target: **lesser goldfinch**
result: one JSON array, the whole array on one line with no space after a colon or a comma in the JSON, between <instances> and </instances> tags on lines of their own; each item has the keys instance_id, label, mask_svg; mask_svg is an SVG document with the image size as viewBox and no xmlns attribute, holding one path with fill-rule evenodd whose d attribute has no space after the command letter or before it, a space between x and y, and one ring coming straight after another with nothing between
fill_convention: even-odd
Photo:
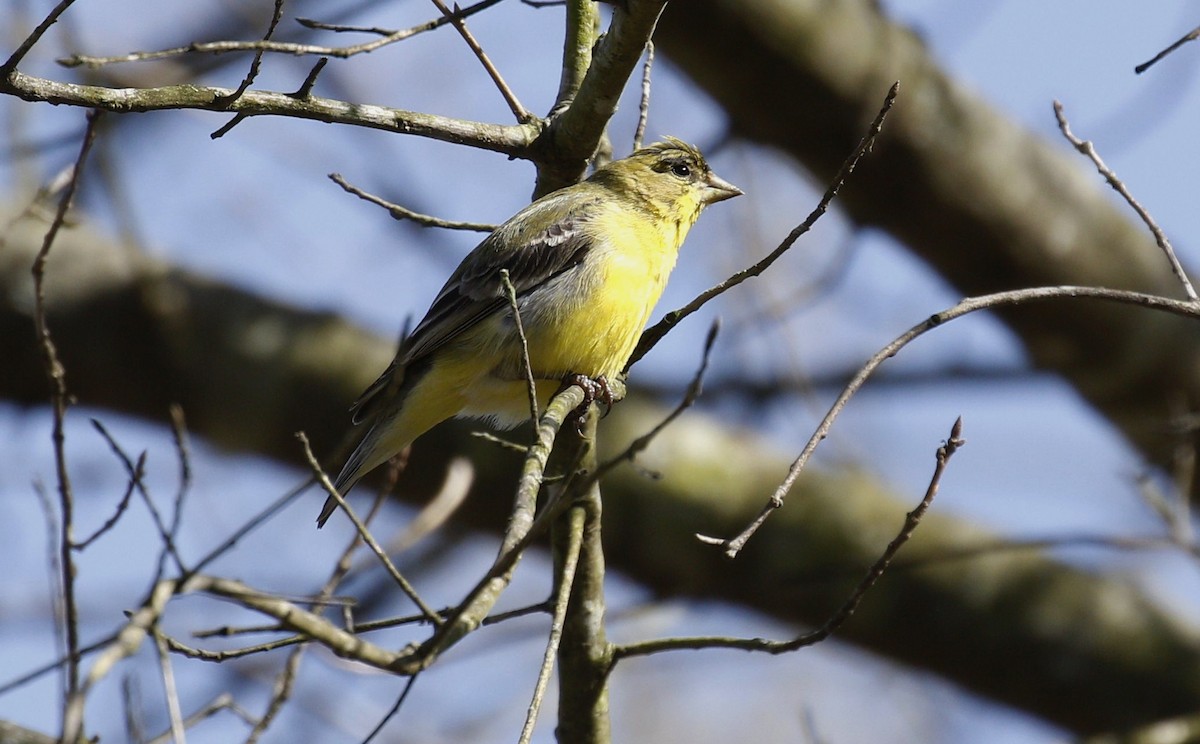
<instances>
[{"instance_id":1,"label":"lesser goldfinch","mask_svg":"<svg viewBox=\"0 0 1200 744\"><path fill-rule=\"evenodd\" d=\"M438 423L456 416L489 418L500 427L512 427L530 418L528 391L520 340L500 272L506 269L514 290L540 406L544 408L565 379L601 382L618 374L627 362L675 264L679 246L704 207L744 193L713 173L697 148L671 137L598 169L584 181L553 192L527 206L485 238L455 269L423 318L401 344L393 362L351 408L354 424L369 420L371 425L333 483L343 495L361 478ZM322 527L338 504L330 496L316 522Z\"/></svg>"}]
</instances>

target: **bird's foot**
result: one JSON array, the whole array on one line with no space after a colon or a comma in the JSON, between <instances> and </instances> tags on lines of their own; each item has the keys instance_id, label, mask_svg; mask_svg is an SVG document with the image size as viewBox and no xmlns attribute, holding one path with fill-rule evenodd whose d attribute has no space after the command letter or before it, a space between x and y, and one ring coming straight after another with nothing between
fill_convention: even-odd
<instances>
[{"instance_id":1,"label":"bird's foot","mask_svg":"<svg viewBox=\"0 0 1200 744\"><path fill-rule=\"evenodd\" d=\"M592 403L598 400L604 403L605 407L602 417L607 416L611 410L614 402L614 397L607 378L602 375L594 378L581 374L571 374L564 378L560 392L572 386L579 387L583 393L583 401L570 415L568 419L574 422L577 431L582 434L586 414Z\"/></svg>"}]
</instances>

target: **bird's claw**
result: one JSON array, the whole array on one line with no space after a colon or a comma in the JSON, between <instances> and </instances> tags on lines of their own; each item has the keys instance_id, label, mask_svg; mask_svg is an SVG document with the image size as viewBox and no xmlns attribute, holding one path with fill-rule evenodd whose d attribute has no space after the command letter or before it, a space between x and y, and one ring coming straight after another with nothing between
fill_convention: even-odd
<instances>
[{"instance_id":1,"label":"bird's claw","mask_svg":"<svg viewBox=\"0 0 1200 744\"><path fill-rule=\"evenodd\" d=\"M579 406L572 411L569 418L574 421L577 430L582 436L584 422L586 413L592 403L598 400L604 403L605 407L602 418L607 416L611 411L614 401L614 396L606 377L602 375L594 378L581 374L570 374L563 381L562 391L575 385L583 391L583 400Z\"/></svg>"}]
</instances>

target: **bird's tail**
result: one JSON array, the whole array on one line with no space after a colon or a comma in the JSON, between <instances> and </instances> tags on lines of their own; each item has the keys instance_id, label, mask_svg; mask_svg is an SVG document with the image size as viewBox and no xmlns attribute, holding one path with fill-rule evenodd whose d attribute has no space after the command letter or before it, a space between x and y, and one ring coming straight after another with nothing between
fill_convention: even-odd
<instances>
[{"instance_id":1,"label":"bird's tail","mask_svg":"<svg viewBox=\"0 0 1200 744\"><path fill-rule=\"evenodd\" d=\"M371 427L357 446L342 468L337 477L333 480L333 484L338 493L345 497L358 481L370 468L366 467L368 458L375 448L375 426ZM317 521L317 528L321 529L338 507L338 502L330 495L326 500Z\"/></svg>"}]
</instances>

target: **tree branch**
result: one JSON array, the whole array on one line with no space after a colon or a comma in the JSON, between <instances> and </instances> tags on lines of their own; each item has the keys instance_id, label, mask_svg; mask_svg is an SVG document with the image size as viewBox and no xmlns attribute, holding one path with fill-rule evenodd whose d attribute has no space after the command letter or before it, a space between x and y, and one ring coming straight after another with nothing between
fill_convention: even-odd
<instances>
[{"instance_id":1,"label":"tree branch","mask_svg":"<svg viewBox=\"0 0 1200 744\"><path fill-rule=\"evenodd\" d=\"M470 121L370 104L361 104L312 96L302 97L280 92L246 90L234 98L234 89L189 85L177 85L137 89L63 83L14 71L5 79L0 79L0 92L14 95L27 101L86 107L119 113L133 113L185 109L238 113L247 116L282 116L363 127L476 147L516 158L530 158L529 148L539 130L535 125L501 125Z\"/></svg>"}]
</instances>

